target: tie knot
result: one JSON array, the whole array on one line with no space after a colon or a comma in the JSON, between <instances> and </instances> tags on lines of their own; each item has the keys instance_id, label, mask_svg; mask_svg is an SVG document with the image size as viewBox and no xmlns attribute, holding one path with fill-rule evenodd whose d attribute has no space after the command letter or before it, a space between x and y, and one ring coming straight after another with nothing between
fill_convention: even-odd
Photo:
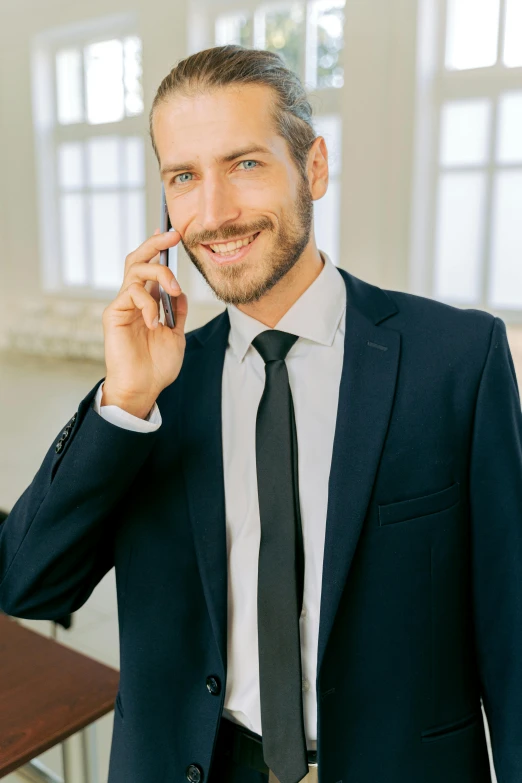
<instances>
[{"instance_id":1,"label":"tie knot","mask_svg":"<svg viewBox=\"0 0 522 783\"><path fill-rule=\"evenodd\" d=\"M282 331L273 329L264 331L257 336L252 342L252 344L260 354L265 363L278 360L284 360L293 344L297 341L298 336Z\"/></svg>"}]
</instances>

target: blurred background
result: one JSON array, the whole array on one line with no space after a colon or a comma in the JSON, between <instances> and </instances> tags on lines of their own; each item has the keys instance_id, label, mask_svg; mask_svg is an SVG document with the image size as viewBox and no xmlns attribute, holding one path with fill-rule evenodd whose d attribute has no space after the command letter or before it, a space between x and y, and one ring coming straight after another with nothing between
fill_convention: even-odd
<instances>
[{"instance_id":1,"label":"blurred background","mask_svg":"<svg viewBox=\"0 0 522 783\"><path fill-rule=\"evenodd\" d=\"M92 386L105 375L101 313L120 287L125 255L159 227L160 187L158 168L148 137L148 111L160 81L178 60L198 50L230 42L278 52L303 80L314 108L316 133L324 136L329 150L330 182L327 194L314 204L316 244L338 265L370 283L437 299L459 307L484 309L505 320L519 379L522 375L522 0L309 0L263 3L250 0L99 0L1 0L0 17L0 507L8 511L32 479L53 439ZM118 636L114 573L110 571L75 617L71 629L58 628L58 640L119 669ZM188 331L224 310L180 247L171 252L171 265L189 299ZM100 780L106 780L113 714L97 721ZM61 759L55 747L41 758L59 774ZM21 620L27 626L48 635L50 622Z\"/></svg>"}]
</instances>

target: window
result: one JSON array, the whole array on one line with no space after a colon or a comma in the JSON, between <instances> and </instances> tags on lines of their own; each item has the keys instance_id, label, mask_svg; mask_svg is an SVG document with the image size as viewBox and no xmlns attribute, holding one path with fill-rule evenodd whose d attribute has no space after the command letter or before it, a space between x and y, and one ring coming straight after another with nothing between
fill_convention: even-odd
<instances>
[{"instance_id":1,"label":"window","mask_svg":"<svg viewBox=\"0 0 522 783\"><path fill-rule=\"evenodd\" d=\"M442 54L433 87L436 121L434 155L432 292L435 297L457 305L490 308L509 318L516 318L522 309L522 223L519 216L522 196L522 0L446 0L446 11L441 48Z\"/></svg>"},{"instance_id":2,"label":"window","mask_svg":"<svg viewBox=\"0 0 522 783\"><path fill-rule=\"evenodd\" d=\"M344 83L343 52L344 0L312 0L307 3L298 2L263 4L251 10L220 14L215 19L215 45L236 44L275 52L281 55L287 66L297 73L309 89L340 88Z\"/></svg>"},{"instance_id":3,"label":"window","mask_svg":"<svg viewBox=\"0 0 522 783\"><path fill-rule=\"evenodd\" d=\"M141 40L135 33L133 20L126 17L113 17L80 27L51 31L39 36L35 41L33 67L35 132L39 173L44 274L44 287L48 290L110 295L121 286L125 256L145 239L145 205L144 138L142 127L144 106L141 79Z\"/></svg>"}]
</instances>

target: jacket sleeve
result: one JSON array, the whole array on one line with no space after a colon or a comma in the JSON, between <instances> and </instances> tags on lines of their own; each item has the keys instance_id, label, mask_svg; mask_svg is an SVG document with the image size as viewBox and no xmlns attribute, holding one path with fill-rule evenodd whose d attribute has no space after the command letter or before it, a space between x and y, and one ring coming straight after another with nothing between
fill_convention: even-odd
<instances>
[{"instance_id":1,"label":"jacket sleeve","mask_svg":"<svg viewBox=\"0 0 522 783\"><path fill-rule=\"evenodd\" d=\"M117 505L131 485L157 439L158 432L143 433L127 430L108 422L93 409L92 403L101 379L81 402L75 415L66 426L60 438L53 442L32 482L19 498L6 519L0 526L0 610L12 616L33 619L56 619L75 611L83 605L98 583L114 564L114 535L119 522Z\"/></svg>"},{"instance_id":2,"label":"jacket sleeve","mask_svg":"<svg viewBox=\"0 0 522 783\"><path fill-rule=\"evenodd\" d=\"M489 347L478 390L474 418L470 465L470 495L473 614L481 694L489 728L495 772L499 783L520 783L522 779L522 418L520 396L504 323L500 318L494 318Z\"/></svg>"}]
</instances>

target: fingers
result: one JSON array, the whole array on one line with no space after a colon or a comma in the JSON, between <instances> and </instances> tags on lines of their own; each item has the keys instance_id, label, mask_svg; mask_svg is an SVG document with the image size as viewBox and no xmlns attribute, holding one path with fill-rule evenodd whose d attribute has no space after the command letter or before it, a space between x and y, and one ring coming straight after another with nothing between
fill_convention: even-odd
<instances>
[{"instance_id":1,"label":"fingers","mask_svg":"<svg viewBox=\"0 0 522 783\"><path fill-rule=\"evenodd\" d=\"M159 284L155 281L147 281L145 285L145 289L150 293L158 304L160 299L159 290ZM149 264L156 264L160 262L160 255L159 253L150 260ZM161 233L159 228L155 229L154 234L156 235Z\"/></svg>"},{"instance_id":2,"label":"fingers","mask_svg":"<svg viewBox=\"0 0 522 783\"><path fill-rule=\"evenodd\" d=\"M148 328L153 329L157 328L159 321L158 305L151 295L140 284L135 282L122 291L115 301L114 304L116 310L131 310L138 309L141 311L143 319Z\"/></svg>"},{"instance_id":3,"label":"fingers","mask_svg":"<svg viewBox=\"0 0 522 783\"><path fill-rule=\"evenodd\" d=\"M136 283L140 283L143 287L149 281L153 281L159 283L164 289L168 293L173 296L181 294L181 288L173 273L169 268L159 264L141 263L137 262L132 264L123 282L121 291Z\"/></svg>"},{"instance_id":4,"label":"fingers","mask_svg":"<svg viewBox=\"0 0 522 783\"><path fill-rule=\"evenodd\" d=\"M158 305L160 300L159 287L159 283L154 281L148 281L145 286L145 290L147 290L154 299Z\"/></svg>"},{"instance_id":5,"label":"fingers","mask_svg":"<svg viewBox=\"0 0 522 783\"><path fill-rule=\"evenodd\" d=\"M127 255L125 262L125 275L127 274L131 266L137 263L146 263L155 257L158 252L165 250L178 244L181 238L180 234L177 230L161 233L157 229L155 233L141 244L138 248Z\"/></svg>"}]
</instances>

